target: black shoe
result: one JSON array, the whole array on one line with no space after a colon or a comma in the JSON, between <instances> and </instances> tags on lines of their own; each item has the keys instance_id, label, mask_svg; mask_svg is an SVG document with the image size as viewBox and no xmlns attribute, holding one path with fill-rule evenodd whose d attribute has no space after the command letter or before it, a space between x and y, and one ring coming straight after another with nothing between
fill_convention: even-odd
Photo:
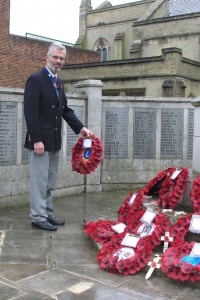
<instances>
[{"instance_id":1,"label":"black shoe","mask_svg":"<svg viewBox=\"0 0 200 300\"><path fill-rule=\"evenodd\" d=\"M37 228L39 229L52 231L56 231L57 229L57 227L51 224L46 220L47 221L37 222L38 223L32 222L32 226Z\"/></svg>"},{"instance_id":2,"label":"black shoe","mask_svg":"<svg viewBox=\"0 0 200 300\"><path fill-rule=\"evenodd\" d=\"M65 224L65 221L62 219L58 219L54 216L50 217L48 217L47 220L50 224L57 226L60 226Z\"/></svg>"}]
</instances>

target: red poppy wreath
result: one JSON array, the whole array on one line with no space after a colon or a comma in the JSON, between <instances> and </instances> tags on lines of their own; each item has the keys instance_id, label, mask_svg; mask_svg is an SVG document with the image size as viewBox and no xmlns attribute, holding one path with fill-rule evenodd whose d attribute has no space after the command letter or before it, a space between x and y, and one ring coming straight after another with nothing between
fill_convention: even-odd
<instances>
[{"instance_id":1,"label":"red poppy wreath","mask_svg":"<svg viewBox=\"0 0 200 300\"><path fill-rule=\"evenodd\" d=\"M164 273L169 277L174 279L178 279L182 281L190 280L191 281L200 281L200 260L199 253L196 258L196 256L192 254L193 248L196 244L195 240L191 242L185 241L186 236L189 231L199 233L199 229L198 222L199 224L200 215L196 213L192 214L187 215L189 216L182 217L174 224L170 232L170 237L174 238L171 243L171 247L166 250L162 257L161 268ZM200 244L198 244L199 249L200 248Z\"/></svg>"},{"instance_id":2,"label":"red poppy wreath","mask_svg":"<svg viewBox=\"0 0 200 300\"><path fill-rule=\"evenodd\" d=\"M189 173L187 168L180 168L182 169L176 171L180 172L175 178L173 178L173 174L175 174L176 170L171 176L167 176L162 185L161 190L160 188L159 198L157 202L158 205L164 208L168 208L173 209L180 201L184 194L189 178Z\"/></svg>"},{"instance_id":3,"label":"red poppy wreath","mask_svg":"<svg viewBox=\"0 0 200 300\"><path fill-rule=\"evenodd\" d=\"M118 211L118 221L126 223L127 221L127 217L128 219L130 215L132 216L138 211L142 210L143 206L144 199L144 191L142 190L140 190L136 192L131 192L126 198L122 204Z\"/></svg>"},{"instance_id":4,"label":"red poppy wreath","mask_svg":"<svg viewBox=\"0 0 200 300\"><path fill-rule=\"evenodd\" d=\"M172 242L170 242L171 246L175 246L184 242L185 239L187 234L189 231L190 224L192 216L192 214L187 215L189 216L184 216L180 218L175 222L170 231L170 237L174 238Z\"/></svg>"},{"instance_id":5,"label":"red poppy wreath","mask_svg":"<svg viewBox=\"0 0 200 300\"><path fill-rule=\"evenodd\" d=\"M129 228L130 228L132 233L142 236L150 241L150 245L153 250L154 248L162 243L161 237L167 232L170 230L170 224L169 219L167 215L162 213L163 212L158 212L152 222L149 224L143 222L142 219L144 215L147 210L141 210L136 213L132 218L130 217L127 221L127 232L129 232Z\"/></svg>"},{"instance_id":6,"label":"red poppy wreath","mask_svg":"<svg viewBox=\"0 0 200 300\"><path fill-rule=\"evenodd\" d=\"M84 226L83 231L87 234L95 241L101 244L105 244L105 243L109 242L114 235L119 234L112 228L115 226L120 224L120 222L118 222L107 220L99 220L96 222L87 222ZM127 226L124 224L123 230L125 230L125 226Z\"/></svg>"},{"instance_id":7,"label":"red poppy wreath","mask_svg":"<svg viewBox=\"0 0 200 300\"><path fill-rule=\"evenodd\" d=\"M158 196L163 183L167 177L172 175L172 174L176 169L175 167L171 167L169 168L164 170L160 172L152 179L149 182L145 187L144 190L143 188L145 194L151 196Z\"/></svg>"},{"instance_id":8,"label":"red poppy wreath","mask_svg":"<svg viewBox=\"0 0 200 300\"><path fill-rule=\"evenodd\" d=\"M184 260L184 258L191 258L190 255L191 251L193 248L195 244L194 240L193 242L189 243L190 242L183 242L173 247L168 248L165 252L162 257L161 266L162 271L170 278L177 279L184 281L189 280L194 282L200 280L200 264L194 265L190 263L189 264L187 260Z\"/></svg>"},{"instance_id":9,"label":"red poppy wreath","mask_svg":"<svg viewBox=\"0 0 200 300\"><path fill-rule=\"evenodd\" d=\"M200 175L195 179L194 179L190 193L190 197L192 202L193 202L193 206L194 212L200 213Z\"/></svg>"},{"instance_id":10,"label":"red poppy wreath","mask_svg":"<svg viewBox=\"0 0 200 300\"><path fill-rule=\"evenodd\" d=\"M91 136L83 137L79 138L77 142L73 148L72 149L72 157L71 162L72 166L72 170L84 175L89 174L95 170L97 168L101 161L103 157L103 145L100 139L94 135L89 135Z\"/></svg>"},{"instance_id":11,"label":"red poppy wreath","mask_svg":"<svg viewBox=\"0 0 200 300\"><path fill-rule=\"evenodd\" d=\"M97 255L97 259L99 263L100 268L108 272L116 274L125 275L130 275L134 274L138 272L143 268L144 268L150 259L152 254L152 250L148 240L141 238L138 241L136 247L132 248L133 247L126 247L120 244L125 236L124 234L120 234L115 237L113 237L111 241L104 245L99 251Z\"/></svg>"}]
</instances>

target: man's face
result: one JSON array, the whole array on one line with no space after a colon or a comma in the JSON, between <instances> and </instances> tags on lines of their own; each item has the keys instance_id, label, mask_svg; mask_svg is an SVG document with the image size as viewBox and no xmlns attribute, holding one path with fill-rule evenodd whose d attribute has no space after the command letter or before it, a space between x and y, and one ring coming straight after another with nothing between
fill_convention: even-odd
<instances>
[{"instance_id":1,"label":"man's face","mask_svg":"<svg viewBox=\"0 0 200 300\"><path fill-rule=\"evenodd\" d=\"M60 50L55 48L53 48L50 54L47 54L47 63L46 65L53 74L55 74L60 71L65 61L65 58L66 54L64 50Z\"/></svg>"}]
</instances>

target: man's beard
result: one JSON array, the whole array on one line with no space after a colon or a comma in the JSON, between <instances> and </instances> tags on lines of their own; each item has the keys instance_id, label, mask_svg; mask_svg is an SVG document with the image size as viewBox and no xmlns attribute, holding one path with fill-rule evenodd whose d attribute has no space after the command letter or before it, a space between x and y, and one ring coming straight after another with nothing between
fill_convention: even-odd
<instances>
[{"instance_id":1,"label":"man's beard","mask_svg":"<svg viewBox=\"0 0 200 300\"><path fill-rule=\"evenodd\" d=\"M61 69L61 67L56 68L51 62L48 62L48 66L49 70L53 73L58 73Z\"/></svg>"}]
</instances>

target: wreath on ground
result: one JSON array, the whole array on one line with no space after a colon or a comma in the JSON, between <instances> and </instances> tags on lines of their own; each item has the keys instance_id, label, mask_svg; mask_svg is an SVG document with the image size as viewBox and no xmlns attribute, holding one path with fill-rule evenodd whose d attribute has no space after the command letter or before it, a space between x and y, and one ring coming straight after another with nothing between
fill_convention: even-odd
<instances>
[{"instance_id":1,"label":"wreath on ground","mask_svg":"<svg viewBox=\"0 0 200 300\"><path fill-rule=\"evenodd\" d=\"M87 222L84 226L83 231L87 234L95 241L101 244L104 244L110 241L113 236L119 234L111 227L121 223L119 222L118 222L107 220L100 220L96 222Z\"/></svg>"},{"instance_id":2,"label":"wreath on ground","mask_svg":"<svg viewBox=\"0 0 200 300\"><path fill-rule=\"evenodd\" d=\"M97 259L99 263L100 268L108 272L116 274L125 275L135 274L145 267L149 260L152 254L152 249L150 245L148 239L140 238L135 248L128 248L120 244L125 236L125 234L118 234L117 236L112 238L111 241L104 245L99 251L97 255Z\"/></svg>"},{"instance_id":3,"label":"wreath on ground","mask_svg":"<svg viewBox=\"0 0 200 300\"><path fill-rule=\"evenodd\" d=\"M162 257L161 264L161 268L162 270L169 278L176 279L183 281L189 280L194 282L200 280L200 264L199 264L195 266L186 262L186 261L182 260L182 258L190 254L191 251L195 243L194 241L190 243L188 242L183 242L178 245L168 248L165 252Z\"/></svg>"},{"instance_id":4,"label":"wreath on ground","mask_svg":"<svg viewBox=\"0 0 200 300\"><path fill-rule=\"evenodd\" d=\"M193 216L197 215L197 219L199 216L199 214L195 213L187 216L181 217L173 226L170 232L170 236L174 239L170 242L171 247L167 249L164 253L162 257L161 266L162 271L169 277L174 279L178 279L182 281L190 280L191 281L196 281L200 280L200 264L193 265L192 263L189 263L191 257L187 258L194 246L196 242L194 241L191 242L185 241L186 236L190 229L191 221ZM187 259L182 259L185 258Z\"/></svg>"},{"instance_id":5,"label":"wreath on ground","mask_svg":"<svg viewBox=\"0 0 200 300\"><path fill-rule=\"evenodd\" d=\"M93 134L91 135L83 138L83 137L79 138L76 144L75 145L72 149L72 157L71 162L72 166L72 170L84 175L89 174L95 170L97 170L96 169L100 163L103 157L103 145L100 139L94 135ZM87 144L84 148L84 141L87 139L91 139L91 146L90 144L87 148Z\"/></svg>"},{"instance_id":6,"label":"wreath on ground","mask_svg":"<svg viewBox=\"0 0 200 300\"><path fill-rule=\"evenodd\" d=\"M174 238L173 239L172 243L171 241L170 244L171 246L175 246L184 242L187 234L189 231L190 223L192 216L192 214L187 215L189 216L184 216L180 218L175 222L170 231L170 237Z\"/></svg>"},{"instance_id":7,"label":"wreath on ground","mask_svg":"<svg viewBox=\"0 0 200 300\"><path fill-rule=\"evenodd\" d=\"M190 196L192 203L193 201L193 206L194 212L200 213L200 175L195 179L193 180L192 187L190 192Z\"/></svg>"},{"instance_id":8,"label":"wreath on ground","mask_svg":"<svg viewBox=\"0 0 200 300\"><path fill-rule=\"evenodd\" d=\"M154 248L162 243L161 237L165 235L165 232L168 232L170 229L170 224L168 215L165 214L160 211L158 211L157 215L156 215L151 224L147 224L143 223L142 218L147 210L141 210L135 214L133 218L130 217L127 221L128 226L127 227L127 232L129 232L129 228L134 235L139 235L144 234L144 238L149 240L151 248L154 249Z\"/></svg>"},{"instance_id":9,"label":"wreath on ground","mask_svg":"<svg viewBox=\"0 0 200 300\"><path fill-rule=\"evenodd\" d=\"M152 179L149 182L145 187L143 190L145 194L145 195L154 196L159 196L159 193L163 183L165 181L166 177L171 176L176 169L175 167L170 167L160 172Z\"/></svg>"},{"instance_id":10,"label":"wreath on ground","mask_svg":"<svg viewBox=\"0 0 200 300\"><path fill-rule=\"evenodd\" d=\"M187 168L181 168L181 172L177 175L175 179L170 178L173 176L167 176L162 185L161 190L160 188L159 198L156 204L164 208L168 208L172 209L179 203L183 196L189 179L189 173Z\"/></svg>"},{"instance_id":11,"label":"wreath on ground","mask_svg":"<svg viewBox=\"0 0 200 300\"><path fill-rule=\"evenodd\" d=\"M144 191L142 190L137 191L139 192L131 192L126 198L122 204L118 211L118 221L126 223L127 219L130 215L133 216L138 211L142 210L143 206L144 199Z\"/></svg>"}]
</instances>

